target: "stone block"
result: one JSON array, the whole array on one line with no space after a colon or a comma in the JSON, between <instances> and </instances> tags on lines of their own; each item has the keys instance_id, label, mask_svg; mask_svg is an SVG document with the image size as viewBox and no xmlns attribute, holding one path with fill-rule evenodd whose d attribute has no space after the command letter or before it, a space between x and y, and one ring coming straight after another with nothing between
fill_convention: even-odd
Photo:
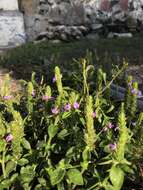
<instances>
[{"instance_id":1,"label":"stone block","mask_svg":"<svg viewBox=\"0 0 143 190\"><path fill-rule=\"evenodd\" d=\"M12 10L10 11L14 10L18 10L18 1L16 0L0 0L0 9L3 10Z\"/></svg>"},{"instance_id":2,"label":"stone block","mask_svg":"<svg viewBox=\"0 0 143 190\"><path fill-rule=\"evenodd\" d=\"M0 47L7 47L16 46L24 43L26 39L24 27L23 16L20 12L16 11L3 11L5 12L0 12Z\"/></svg>"}]
</instances>

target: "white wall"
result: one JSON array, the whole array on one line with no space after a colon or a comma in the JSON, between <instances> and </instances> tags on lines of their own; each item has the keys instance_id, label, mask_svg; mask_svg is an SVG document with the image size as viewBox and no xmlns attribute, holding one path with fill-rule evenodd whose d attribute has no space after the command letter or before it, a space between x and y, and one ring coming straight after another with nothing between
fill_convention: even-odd
<instances>
[{"instance_id":1,"label":"white wall","mask_svg":"<svg viewBox=\"0 0 143 190\"><path fill-rule=\"evenodd\" d=\"M23 15L20 13L16 12L14 13L0 13L0 47L4 47L15 46L19 45L25 42L25 32L24 28Z\"/></svg>"},{"instance_id":2,"label":"white wall","mask_svg":"<svg viewBox=\"0 0 143 190\"><path fill-rule=\"evenodd\" d=\"M18 10L18 0L0 0L0 9L7 10Z\"/></svg>"}]
</instances>

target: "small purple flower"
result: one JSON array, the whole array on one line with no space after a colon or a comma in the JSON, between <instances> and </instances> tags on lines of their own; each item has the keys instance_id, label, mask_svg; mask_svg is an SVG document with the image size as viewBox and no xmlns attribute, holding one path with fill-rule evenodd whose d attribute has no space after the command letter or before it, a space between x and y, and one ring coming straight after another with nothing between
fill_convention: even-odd
<instances>
[{"instance_id":1,"label":"small purple flower","mask_svg":"<svg viewBox=\"0 0 143 190\"><path fill-rule=\"evenodd\" d=\"M52 82L55 83L57 80L56 75L52 78ZM60 78L62 78L62 74L61 73Z\"/></svg>"},{"instance_id":2,"label":"small purple flower","mask_svg":"<svg viewBox=\"0 0 143 190\"><path fill-rule=\"evenodd\" d=\"M75 109L79 109L79 105L80 106L78 102L74 102L73 106Z\"/></svg>"},{"instance_id":3,"label":"small purple flower","mask_svg":"<svg viewBox=\"0 0 143 190\"><path fill-rule=\"evenodd\" d=\"M110 150L112 151L116 150L117 146L117 144L115 143L111 143L108 145Z\"/></svg>"},{"instance_id":4,"label":"small purple flower","mask_svg":"<svg viewBox=\"0 0 143 190\"><path fill-rule=\"evenodd\" d=\"M48 101L50 97L46 95L43 95L42 98L42 100Z\"/></svg>"},{"instance_id":5,"label":"small purple flower","mask_svg":"<svg viewBox=\"0 0 143 190\"><path fill-rule=\"evenodd\" d=\"M96 116L96 112L92 112L92 117L95 118Z\"/></svg>"},{"instance_id":6,"label":"small purple flower","mask_svg":"<svg viewBox=\"0 0 143 190\"><path fill-rule=\"evenodd\" d=\"M111 129L115 127L112 123L109 122L107 126L107 128Z\"/></svg>"},{"instance_id":7,"label":"small purple flower","mask_svg":"<svg viewBox=\"0 0 143 190\"><path fill-rule=\"evenodd\" d=\"M59 113L59 109L56 107L54 108L52 108L51 111L54 115L57 115Z\"/></svg>"},{"instance_id":8,"label":"small purple flower","mask_svg":"<svg viewBox=\"0 0 143 190\"><path fill-rule=\"evenodd\" d=\"M4 101L5 100L9 100L13 98L13 96L11 95L5 95L7 96L3 96Z\"/></svg>"},{"instance_id":9,"label":"small purple flower","mask_svg":"<svg viewBox=\"0 0 143 190\"><path fill-rule=\"evenodd\" d=\"M45 95L43 95L42 98L42 100L49 101L47 100L55 99L53 97Z\"/></svg>"},{"instance_id":10,"label":"small purple flower","mask_svg":"<svg viewBox=\"0 0 143 190\"><path fill-rule=\"evenodd\" d=\"M137 93L138 97L140 97L142 96L142 93L139 89L138 91L138 95Z\"/></svg>"},{"instance_id":11,"label":"small purple flower","mask_svg":"<svg viewBox=\"0 0 143 190\"><path fill-rule=\"evenodd\" d=\"M54 76L52 80L53 83L55 83L57 79L56 80L56 76Z\"/></svg>"},{"instance_id":12,"label":"small purple flower","mask_svg":"<svg viewBox=\"0 0 143 190\"><path fill-rule=\"evenodd\" d=\"M71 105L72 104L68 103L64 106L64 110L66 111L70 111L71 109Z\"/></svg>"},{"instance_id":13,"label":"small purple flower","mask_svg":"<svg viewBox=\"0 0 143 190\"><path fill-rule=\"evenodd\" d=\"M6 142L9 142L13 140L13 138L12 134L8 134L5 138Z\"/></svg>"},{"instance_id":14,"label":"small purple flower","mask_svg":"<svg viewBox=\"0 0 143 190\"><path fill-rule=\"evenodd\" d=\"M132 90L131 88L131 93L135 95L139 94L138 93L138 90L133 88Z\"/></svg>"},{"instance_id":15,"label":"small purple flower","mask_svg":"<svg viewBox=\"0 0 143 190\"><path fill-rule=\"evenodd\" d=\"M32 90L31 96L35 97L36 93L35 94L35 90Z\"/></svg>"},{"instance_id":16,"label":"small purple flower","mask_svg":"<svg viewBox=\"0 0 143 190\"><path fill-rule=\"evenodd\" d=\"M132 80L131 82L127 82L129 83L127 84L129 88L132 88Z\"/></svg>"}]
</instances>

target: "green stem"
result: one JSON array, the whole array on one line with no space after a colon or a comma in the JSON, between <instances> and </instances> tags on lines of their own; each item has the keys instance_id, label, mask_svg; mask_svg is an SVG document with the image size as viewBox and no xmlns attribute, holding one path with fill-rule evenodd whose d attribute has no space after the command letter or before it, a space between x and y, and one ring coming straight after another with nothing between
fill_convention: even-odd
<instances>
[{"instance_id":1,"label":"green stem","mask_svg":"<svg viewBox=\"0 0 143 190\"><path fill-rule=\"evenodd\" d=\"M73 190L73 189L70 183L68 183L68 190Z\"/></svg>"},{"instance_id":2,"label":"green stem","mask_svg":"<svg viewBox=\"0 0 143 190\"><path fill-rule=\"evenodd\" d=\"M45 148L45 151L44 156L46 156L46 160L48 160L48 165L51 166L52 166L50 158L49 158L51 154L50 150L51 140L53 139L49 138L47 144Z\"/></svg>"},{"instance_id":3,"label":"green stem","mask_svg":"<svg viewBox=\"0 0 143 190\"><path fill-rule=\"evenodd\" d=\"M110 87L113 82L120 74L121 72L122 74L123 70L128 66L126 64L124 65L123 66L116 74L112 79L101 91L97 92L97 96L98 95L104 94L102 93L104 92Z\"/></svg>"},{"instance_id":4,"label":"green stem","mask_svg":"<svg viewBox=\"0 0 143 190\"><path fill-rule=\"evenodd\" d=\"M1 161L2 165L2 170L4 178L5 180L6 176L5 165L5 153L6 155L5 147L7 146L4 145L2 156L2 163Z\"/></svg>"},{"instance_id":5,"label":"green stem","mask_svg":"<svg viewBox=\"0 0 143 190\"><path fill-rule=\"evenodd\" d=\"M100 182L95 184L94 185L87 189L87 190L91 190L95 188L97 189L95 190L99 190L101 187Z\"/></svg>"},{"instance_id":6,"label":"green stem","mask_svg":"<svg viewBox=\"0 0 143 190\"><path fill-rule=\"evenodd\" d=\"M89 91L87 81L87 76L86 67L86 63L84 59L82 65L83 63L83 87L84 95L87 95L85 94L89 95Z\"/></svg>"}]
</instances>

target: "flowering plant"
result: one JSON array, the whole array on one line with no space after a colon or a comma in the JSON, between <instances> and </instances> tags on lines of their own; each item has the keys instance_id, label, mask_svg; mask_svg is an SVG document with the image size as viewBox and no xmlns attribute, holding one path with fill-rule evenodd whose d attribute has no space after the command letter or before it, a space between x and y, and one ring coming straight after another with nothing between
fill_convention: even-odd
<instances>
[{"instance_id":1,"label":"flowering plant","mask_svg":"<svg viewBox=\"0 0 143 190\"><path fill-rule=\"evenodd\" d=\"M25 91L17 96L10 93L7 89L7 84L4 84L1 91L0 122L1 126L0 131L0 189L17 189L21 188L26 190L30 189L65 190L74 190L81 189L90 190L94 189L116 190L120 190L127 179L128 175L133 176L137 170L136 157L133 158L134 150L139 150L137 159L139 160L139 156L143 156L141 149L143 140L142 129L143 113L138 114L136 105L138 93L133 93L129 85L124 102L120 102L120 110L112 98L106 95L110 93L110 86L115 77L110 81L107 80L106 74L100 68L98 71L96 84L90 89L89 73L93 67L88 64L88 59L81 59L80 63L82 67L81 83L79 91L63 85L60 69L56 67L53 81L51 86L43 83L41 79L40 84L36 82L34 72L31 81L27 82ZM113 75L116 76L124 69L124 66ZM135 82L133 89L138 92L137 84ZM135 135L140 131L136 140ZM136 122L136 127L132 124Z\"/></svg>"}]
</instances>

